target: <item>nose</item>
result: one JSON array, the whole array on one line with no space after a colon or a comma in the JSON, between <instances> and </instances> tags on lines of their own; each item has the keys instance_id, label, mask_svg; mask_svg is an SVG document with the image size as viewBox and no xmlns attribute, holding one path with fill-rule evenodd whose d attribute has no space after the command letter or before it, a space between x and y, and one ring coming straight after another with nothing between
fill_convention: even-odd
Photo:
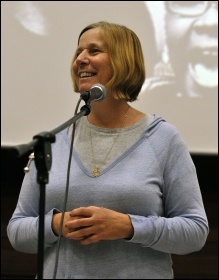
<instances>
[{"instance_id":1,"label":"nose","mask_svg":"<svg viewBox=\"0 0 219 280\"><path fill-rule=\"evenodd\" d=\"M193 28L196 32L197 34L201 35L205 34L214 39L215 41L218 37L218 12L217 7L214 6L216 5L211 4L208 8L205 13L198 17L193 24Z\"/></svg>"},{"instance_id":2,"label":"nose","mask_svg":"<svg viewBox=\"0 0 219 280\"><path fill-rule=\"evenodd\" d=\"M75 61L77 65L86 64L90 63L89 62L89 55L87 50L85 48L82 52L81 50L80 52L77 56Z\"/></svg>"}]
</instances>

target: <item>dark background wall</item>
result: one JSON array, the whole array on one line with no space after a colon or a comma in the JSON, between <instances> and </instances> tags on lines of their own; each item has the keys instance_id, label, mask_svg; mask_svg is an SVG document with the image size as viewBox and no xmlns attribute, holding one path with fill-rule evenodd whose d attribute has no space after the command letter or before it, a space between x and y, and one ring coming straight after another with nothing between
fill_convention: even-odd
<instances>
[{"instance_id":1,"label":"dark background wall","mask_svg":"<svg viewBox=\"0 0 219 280\"><path fill-rule=\"evenodd\" d=\"M176 279L218 279L218 155L191 155L196 166L198 176L204 203L210 226L210 232L206 244L202 250L198 252L182 256L173 255L173 265ZM1 279L34 279L37 271L37 256L21 253L14 250L11 246L7 237L6 228L8 222L15 208L24 174L23 169L27 163L29 155L25 155L18 159L12 159L8 150L2 148L1 155L1 239Z\"/></svg>"}]
</instances>

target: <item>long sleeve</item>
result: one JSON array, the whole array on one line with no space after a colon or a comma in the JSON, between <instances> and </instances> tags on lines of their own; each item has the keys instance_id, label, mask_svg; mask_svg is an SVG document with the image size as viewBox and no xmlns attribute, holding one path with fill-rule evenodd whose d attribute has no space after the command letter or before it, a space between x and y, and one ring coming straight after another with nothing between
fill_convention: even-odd
<instances>
[{"instance_id":1,"label":"long sleeve","mask_svg":"<svg viewBox=\"0 0 219 280\"><path fill-rule=\"evenodd\" d=\"M36 169L31 162L30 171L25 176L23 182L18 201L17 205L12 217L9 222L7 229L8 236L10 241L13 248L19 251L27 253L37 253L38 243L39 217L39 209L40 187L36 180ZM54 208L50 208L52 209L47 210L44 216L44 228L45 236L44 234L45 249L51 246L58 240L57 236L53 233L51 225L53 213L57 210ZM47 186L44 187L47 188Z\"/></svg>"},{"instance_id":2,"label":"long sleeve","mask_svg":"<svg viewBox=\"0 0 219 280\"><path fill-rule=\"evenodd\" d=\"M153 148L159 164L159 175L162 186L162 191L164 212L164 216L152 215L147 217L135 215L130 215L134 229L134 235L130 242L136 242L148 247L164 252L178 254L185 254L200 250L204 246L209 231L207 218L204 208L195 167L190 155L184 142L176 130L174 133L164 135L162 140L163 146L159 145L159 149L156 149L156 142L150 142Z\"/></svg>"}]
</instances>

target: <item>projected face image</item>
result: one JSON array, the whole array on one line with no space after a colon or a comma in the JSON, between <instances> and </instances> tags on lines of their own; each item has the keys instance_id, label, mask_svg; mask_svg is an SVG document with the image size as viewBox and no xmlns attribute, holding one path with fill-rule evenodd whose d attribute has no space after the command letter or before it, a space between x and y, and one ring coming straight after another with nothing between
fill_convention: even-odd
<instances>
[{"instance_id":1,"label":"projected face image","mask_svg":"<svg viewBox=\"0 0 219 280\"><path fill-rule=\"evenodd\" d=\"M166 10L166 37L170 60L176 76L177 83L179 83L185 94L195 97L202 96L202 94L217 92L218 86L218 5L218 1L164 1Z\"/></svg>"}]
</instances>

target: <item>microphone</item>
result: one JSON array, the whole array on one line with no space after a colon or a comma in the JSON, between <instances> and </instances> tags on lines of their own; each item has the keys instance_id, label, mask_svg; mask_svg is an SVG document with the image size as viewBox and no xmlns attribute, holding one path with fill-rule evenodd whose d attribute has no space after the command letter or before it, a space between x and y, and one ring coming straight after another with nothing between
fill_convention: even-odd
<instances>
[{"instance_id":1,"label":"microphone","mask_svg":"<svg viewBox=\"0 0 219 280\"><path fill-rule=\"evenodd\" d=\"M104 86L101 84L94 84L90 89L90 90L82 92L80 96L81 96L81 100L82 98L85 102L89 102L89 104L92 100L95 101L99 101L103 100L106 96L106 91L105 86Z\"/></svg>"}]
</instances>

